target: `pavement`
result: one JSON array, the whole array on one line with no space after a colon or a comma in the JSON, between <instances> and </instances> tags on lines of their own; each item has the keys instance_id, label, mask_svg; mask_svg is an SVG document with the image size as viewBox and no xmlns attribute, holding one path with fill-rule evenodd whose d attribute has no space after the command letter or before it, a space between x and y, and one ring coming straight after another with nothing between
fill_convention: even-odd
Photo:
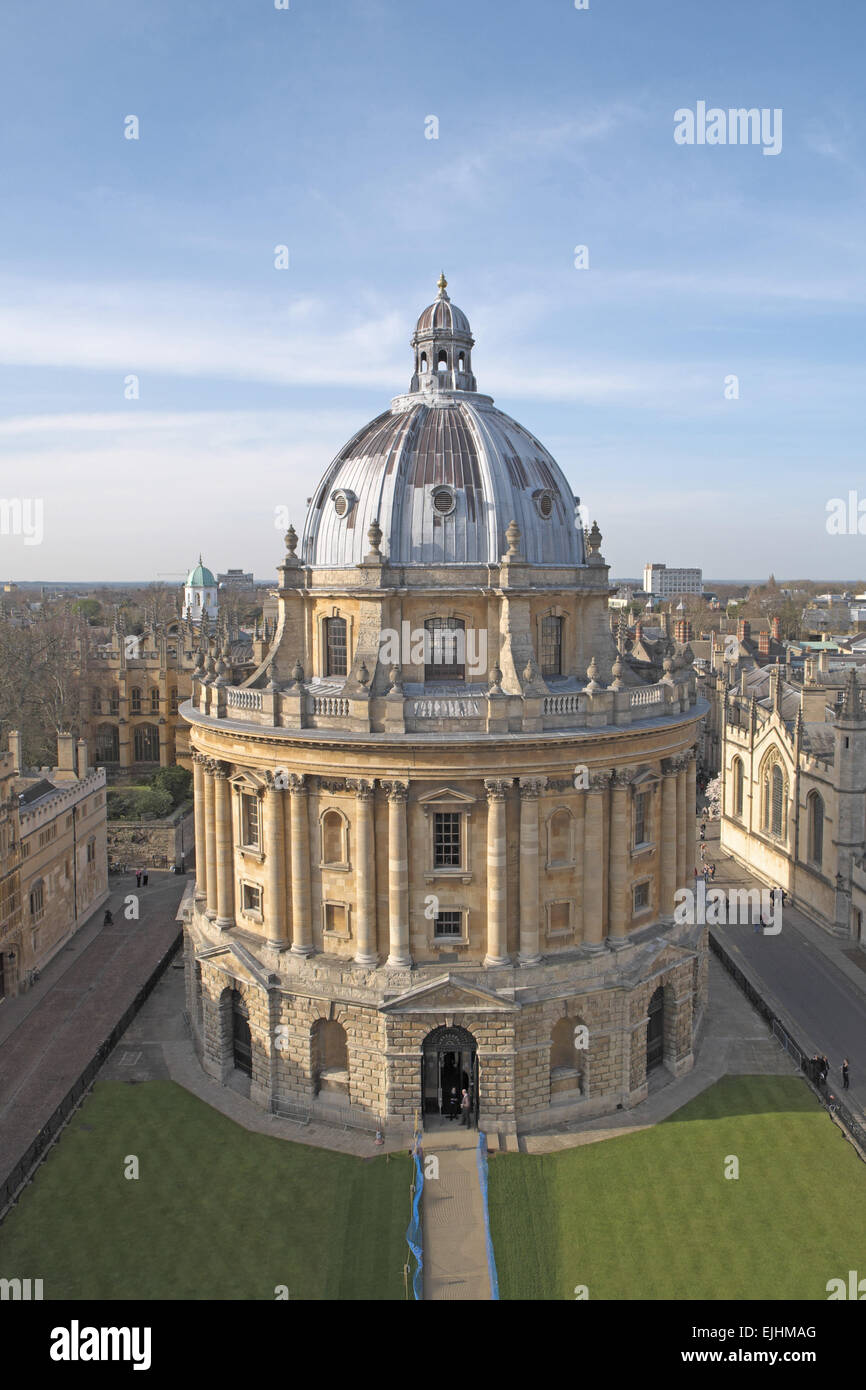
<instances>
[{"instance_id":1,"label":"pavement","mask_svg":"<svg viewBox=\"0 0 866 1390\"><path fill-rule=\"evenodd\" d=\"M437 1160L438 1174L426 1178L422 1194L422 1217L424 1245L424 1301L489 1301L491 1297L483 1203L477 1164L478 1133L474 1130L463 1130L463 1136L447 1136L450 1147L444 1150L437 1148L435 1132L424 1145L425 1165L434 1156Z\"/></svg>"},{"instance_id":2,"label":"pavement","mask_svg":"<svg viewBox=\"0 0 866 1390\"><path fill-rule=\"evenodd\" d=\"M844 1096L845 1102L861 1119L866 1120L866 953L847 937L837 937L816 923L790 903L782 909L780 932L774 936L755 931L749 925L711 927L711 932L758 989L808 1055L826 1055L831 1065L827 1088ZM707 822L706 859L717 866L713 887L768 887L719 847L720 822ZM841 1063L846 1056L850 1061L850 1090L842 1092Z\"/></svg>"},{"instance_id":3,"label":"pavement","mask_svg":"<svg viewBox=\"0 0 866 1390\"><path fill-rule=\"evenodd\" d=\"M177 908L188 879L152 871L147 889L136 890L134 877L109 877L109 902L115 922L103 927L104 904L41 972L39 980L25 994L0 1002L0 1193L4 1190L30 1148L119 1023L178 936ZM138 892L140 919L127 921L122 910L128 894Z\"/></svg>"}]
</instances>

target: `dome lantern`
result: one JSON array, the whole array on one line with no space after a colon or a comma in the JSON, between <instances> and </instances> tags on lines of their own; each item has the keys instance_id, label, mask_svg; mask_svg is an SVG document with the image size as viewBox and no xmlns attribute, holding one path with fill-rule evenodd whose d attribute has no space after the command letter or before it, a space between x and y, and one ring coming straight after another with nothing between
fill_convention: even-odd
<instances>
[{"instance_id":1,"label":"dome lantern","mask_svg":"<svg viewBox=\"0 0 866 1390\"><path fill-rule=\"evenodd\" d=\"M463 391L476 392L477 386L471 367L471 350L474 345L468 318L450 299L447 293L447 281L443 272L438 279L438 298L421 313L411 343L415 356L415 369L410 388L411 392Z\"/></svg>"}]
</instances>

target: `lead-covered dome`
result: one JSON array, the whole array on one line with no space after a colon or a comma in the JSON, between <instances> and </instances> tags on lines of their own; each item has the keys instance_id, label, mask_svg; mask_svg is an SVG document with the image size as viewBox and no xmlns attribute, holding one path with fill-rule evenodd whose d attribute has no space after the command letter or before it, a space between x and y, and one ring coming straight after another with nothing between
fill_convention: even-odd
<instances>
[{"instance_id":1,"label":"lead-covered dome","mask_svg":"<svg viewBox=\"0 0 866 1390\"><path fill-rule=\"evenodd\" d=\"M513 519L521 530L520 554L529 563L543 566L585 564L583 534L576 521L577 500L556 461L534 436L494 405L491 397L478 394L471 368L472 339L468 319L447 297L444 276L439 280L439 299L421 314L412 341L416 363L410 393L393 399L390 409L362 428L334 459L310 504L303 537L303 561L315 567L336 568L358 565L369 551L368 530L375 520L382 530L381 553L392 565L497 564L508 549L505 531Z\"/></svg>"}]
</instances>

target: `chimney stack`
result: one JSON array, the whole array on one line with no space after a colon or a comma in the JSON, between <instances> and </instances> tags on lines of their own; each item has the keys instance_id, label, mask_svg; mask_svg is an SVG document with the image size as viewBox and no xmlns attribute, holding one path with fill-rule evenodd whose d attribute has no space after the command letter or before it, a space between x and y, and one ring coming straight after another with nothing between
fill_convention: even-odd
<instances>
[{"instance_id":1,"label":"chimney stack","mask_svg":"<svg viewBox=\"0 0 866 1390\"><path fill-rule=\"evenodd\" d=\"M9 750L13 757L13 770L16 775L21 775L23 771L23 736L19 731L14 730L9 732Z\"/></svg>"},{"instance_id":2,"label":"chimney stack","mask_svg":"<svg viewBox=\"0 0 866 1390\"><path fill-rule=\"evenodd\" d=\"M743 619L739 619L737 625L737 632L738 640L742 642L750 639L751 633L751 626L749 620Z\"/></svg>"},{"instance_id":3,"label":"chimney stack","mask_svg":"<svg viewBox=\"0 0 866 1390\"><path fill-rule=\"evenodd\" d=\"M759 655L768 657L770 653L770 633L766 630L759 632L758 643Z\"/></svg>"},{"instance_id":4,"label":"chimney stack","mask_svg":"<svg viewBox=\"0 0 866 1390\"><path fill-rule=\"evenodd\" d=\"M86 777L88 770L88 748L87 741L80 737L77 743L77 770L79 779Z\"/></svg>"},{"instance_id":5,"label":"chimney stack","mask_svg":"<svg viewBox=\"0 0 866 1390\"><path fill-rule=\"evenodd\" d=\"M75 740L72 733L58 733L57 742L57 775L59 780L76 780L75 747Z\"/></svg>"},{"instance_id":6,"label":"chimney stack","mask_svg":"<svg viewBox=\"0 0 866 1390\"><path fill-rule=\"evenodd\" d=\"M779 642L782 640L781 635L781 622L779 616L773 616L771 620L771 634L774 641Z\"/></svg>"}]
</instances>

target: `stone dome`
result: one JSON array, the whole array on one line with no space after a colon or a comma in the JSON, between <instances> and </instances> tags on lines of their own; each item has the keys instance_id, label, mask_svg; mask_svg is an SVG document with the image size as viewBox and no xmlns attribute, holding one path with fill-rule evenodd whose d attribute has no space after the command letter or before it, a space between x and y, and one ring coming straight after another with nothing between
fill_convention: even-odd
<instances>
[{"instance_id":1,"label":"stone dome","mask_svg":"<svg viewBox=\"0 0 866 1390\"><path fill-rule=\"evenodd\" d=\"M412 342L416 368L408 394L394 398L389 409L361 429L333 460L310 503L302 543L303 562L315 567L338 568L359 565L371 548L367 533L374 520L382 530L381 554L391 565L498 564L507 550L506 530L513 519L521 530L520 554L529 565L572 566L586 563L583 533L575 517L578 501L554 458L532 434L476 391L470 358L473 342L467 317L447 297L443 275L438 300L421 314Z\"/></svg>"},{"instance_id":2,"label":"stone dome","mask_svg":"<svg viewBox=\"0 0 866 1390\"><path fill-rule=\"evenodd\" d=\"M203 565L201 554L197 564L190 572L186 581L186 586L197 587L216 587L216 580L213 574L208 568Z\"/></svg>"}]
</instances>

